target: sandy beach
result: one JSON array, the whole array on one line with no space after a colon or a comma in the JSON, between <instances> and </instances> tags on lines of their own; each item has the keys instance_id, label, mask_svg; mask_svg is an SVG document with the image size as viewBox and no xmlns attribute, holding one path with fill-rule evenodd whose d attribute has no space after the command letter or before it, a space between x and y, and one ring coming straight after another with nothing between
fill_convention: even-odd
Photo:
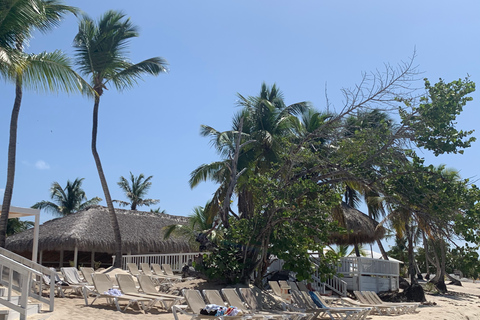
<instances>
[{"instance_id":1,"label":"sandy beach","mask_svg":"<svg viewBox=\"0 0 480 320\"><path fill-rule=\"evenodd\" d=\"M391 319L393 318L401 320L408 319L439 320L456 319L454 320L466 319L471 320L476 319L480 319L480 283L464 282L462 287L456 286L448 286L449 293L445 295L426 295L428 301L437 305L430 305L420 306L417 313L397 316L370 316L367 318L375 320ZM106 304L104 298L97 302L92 306L86 306L82 297L73 296L62 298L55 298L55 311L51 312L45 311L41 314L36 315L28 318L34 320L46 319L53 320L63 320L67 319L72 320L109 319L142 319L173 320L174 318L171 312L167 312L154 308L144 315L137 308L130 308L124 313L118 311L113 307ZM187 288L198 288L203 289L207 287L212 287L201 280L194 281L178 284L176 289ZM187 320L191 318L184 315L180 315L180 320ZM212 288L218 288L217 285Z\"/></svg>"}]
</instances>

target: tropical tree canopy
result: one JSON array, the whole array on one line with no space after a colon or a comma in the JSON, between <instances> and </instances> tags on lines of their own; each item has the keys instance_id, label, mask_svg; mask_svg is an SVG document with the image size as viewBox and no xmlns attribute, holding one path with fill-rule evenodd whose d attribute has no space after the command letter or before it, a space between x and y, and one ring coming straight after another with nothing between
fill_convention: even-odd
<instances>
[{"instance_id":1,"label":"tropical tree canopy","mask_svg":"<svg viewBox=\"0 0 480 320\"><path fill-rule=\"evenodd\" d=\"M222 132L204 125L200 134L209 137L222 159L211 164L204 164L192 172L190 182L192 187L209 178L220 185L212 201L212 216L218 214L218 228L223 228L226 241L220 241L212 254L204 257L205 270L220 265L225 266L209 275L226 278L230 282L248 282L256 271L256 283L260 284L272 254L285 260L285 268L296 272L299 279L311 276L308 251L322 252L322 248L329 243L328 234L341 231L331 216L346 194L348 200L358 198L357 190L366 197L371 216L380 216L386 213L385 208L403 208L428 221L435 230L443 230L460 215L471 215L472 197L468 192L468 181L453 181L440 172L424 165L414 148L422 147L436 154L447 153L461 153L474 139L469 131L457 130L454 121L474 90L474 84L468 79L447 83L442 80L434 86L425 80L426 94L420 99L414 99L419 95L409 85L417 73L409 62L396 68L387 66L385 72L365 76L361 85L343 91L345 104L337 113L314 111L307 103L293 104L290 108L280 101L278 88L263 85L259 97L239 98L243 109L234 117L232 130ZM439 202L445 207L436 211L438 194L451 193ZM231 206L233 195L239 204L237 213ZM401 210L390 210L389 219ZM441 109L433 114L430 108ZM402 119L399 124L391 119ZM443 103L449 107L442 110Z\"/></svg>"},{"instance_id":2,"label":"tropical tree canopy","mask_svg":"<svg viewBox=\"0 0 480 320\"><path fill-rule=\"evenodd\" d=\"M145 197L152 184L150 180L154 177L150 176L146 178L142 173L138 176L134 176L130 171L130 181L125 178L126 177L121 176L119 182L117 182L118 186L124 191L125 195L130 201L128 202L117 200L112 200L118 203L122 206L126 206L130 205L130 210L136 210L137 206L148 206L156 204L161 200L153 199L145 199Z\"/></svg>"},{"instance_id":3,"label":"tropical tree canopy","mask_svg":"<svg viewBox=\"0 0 480 320\"><path fill-rule=\"evenodd\" d=\"M58 182L53 182L50 191L52 201L46 201L46 200L38 202L31 207L35 209L42 209L48 211L57 216L64 216L83 210L88 207L99 203L103 199L96 197L88 200L84 191L81 186L84 178L77 178L72 182L68 180L64 189Z\"/></svg>"}]
</instances>

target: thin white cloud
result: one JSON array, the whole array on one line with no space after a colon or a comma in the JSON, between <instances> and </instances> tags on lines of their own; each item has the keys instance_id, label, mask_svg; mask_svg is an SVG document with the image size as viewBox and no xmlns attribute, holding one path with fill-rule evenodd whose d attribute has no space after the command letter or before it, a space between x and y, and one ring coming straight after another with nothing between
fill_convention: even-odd
<instances>
[{"instance_id":1,"label":"thin white cloud","mask_svg":"<svg viewBox=\"0 0 480 320\"><path fill-rule=\"evenodd\" d=\"M50 169L50 165L44 161L43 160L39 160L35 163L35 167L40 170L46 170Z\"/></svg>"}]
</instances>

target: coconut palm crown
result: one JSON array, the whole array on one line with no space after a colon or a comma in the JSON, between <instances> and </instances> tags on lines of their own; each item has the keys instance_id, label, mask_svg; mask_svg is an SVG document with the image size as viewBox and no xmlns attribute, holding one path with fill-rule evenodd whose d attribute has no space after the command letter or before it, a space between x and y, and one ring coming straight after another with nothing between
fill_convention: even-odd
<instances>
[{"instance_id":1,"label":"coconut palm crown","mask_svg":"<svg viewBox=\"0 0 480 320\"><path fill-rule=\"evenodd\" d=\"M161 200L153 199L145 199L144 197L147 193L150 188L152 183L150 181L154 176L150 176L146 178L142 173L137 177L130 172L130 181L121 175L120 180L117 184L124 192L126 196L131 202L127 202L118 200L112 200L118 203L122 206L126 206L130 205L130 210L136 210L137 206L149 206L157 203Z\"/></svg>"},{"instance_id":2,"label":"coconut palm crown","mask_svg":"<svg viewBox=\"0 0 480 320\"><path fill-rule=\"evenodd\" d=\"M88 201L84 190L81 188L84 178L77 178L72 182L68 180L65 188L62 188L58 182L53 182L50 191L53 202L44 200L36 203L31 207L35 209L43 209L49 211L55 215L60 216L64 216L83 210L88 207L99 203L102 199L96 196Z\"/></svg>"}]
</instances>

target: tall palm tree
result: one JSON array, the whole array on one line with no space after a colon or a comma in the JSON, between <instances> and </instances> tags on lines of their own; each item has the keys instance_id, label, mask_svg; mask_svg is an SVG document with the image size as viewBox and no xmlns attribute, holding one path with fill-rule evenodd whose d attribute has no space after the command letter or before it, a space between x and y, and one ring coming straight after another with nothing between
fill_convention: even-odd
<instances>
[{"instance_id":1,"label":"tall palm tree","mask_svg":"<svg viewBox=\"0 0 480 320\"><path fill-rule=\"evenodd\" d=\"M239 179L236 191L238 198L239 215L247 217L252 215L254 196L249 190L247 182L249 175L253 175L270 168L272 163L278 162L278 154L281 149L280 139L289 136L293 136L298 121L296 117L305 112L309 107L308 102L301 102L290 105L285 104L283 94L275 84L271 87L263 83L259 95L246 97L238 94L239 101L238 105L243 109L233 118L233 125L230 131L220 132L209 126L202 126L201 135L210 137L214 146L224 159L208 164L203 164L191 173L190 186L195 188L201 181L211 180L220 184L210 205L205 210L212 208L218 209L218 205L223 201L223 196L229 183L230 172L228 168L230 161L228 157L234 152L236 139L239 132L244 136L242 143L246 140L253 141L246 148L242 150L238 162L238 172L245 170L244 175Z\"/></svg>"},{"instance_id":2,"label":"tall palm tree","mask_svg":"<svg viewBox=\"0 0 480 320\"><path fill-rule=\"evenodd\" d=\"M156 204L161 200L155 199L145 199L143 198L147 193L150 188L152 183L150 181L154 176L150 176L146 178L142 173L136 178L130 171L130 182L125 177L121 176L120 180L117 184L124 192L126 196L131 202L127 202L118 200L113 200L113 202L117 202L122 206L126 206L130 205L130 210L136 210L137 206L148 206Z\"/></svg>"},{"instance_id":3,"label":"tall palm tree","mask_svg":"<svg viewBox=\"0 0 480 320\"><path fill-rule=\"evenodd\" d=\"M51 53L44 52L39 54L27 54L23 52L23 47L31 37L34 30L45 32L58 25L66 13L77 13L77 8L63 5L60 0L5 0L0 3L0 75L15 84L15 98L11 115L7 167L7 176L0 220L0 246L5 247L8 218L13 192L15 173L17 137L17 127L23 92L23 87L30 88L40 91L57 91L61 90L67 92L86 89L81 87L82 81L71 68L68 58L61 51L55 51Z\"/></svg>"},{"instance_id":4,"label":"tall palm tree","mask_svg":"<svg viewBox=\"0 0 480 320\"><path fill-rule=\"evenodd\" d=\"M138 36L137 29L123 13L115 11L108 11L96 22L86 16L79 22L79 30L74 39L74 47L76 51L76 62L81 73L90 77L90 82L96 94L94 98L93 117L92 140L91 147L107 205L116 243L114 267L121 267L122 244L119 226L103 169L97 149L98 110L101 97L110 84L120 91L133 87L144 74L157 75L166 71L166 61L159 57L151 58L135 64L126 57L129 40Z\"/></svg>"},{"instance_id":5,"label":"tall palm tree","mask_svg":"<svg viewBox=\"0 0 480 320\"><path fill-rule=\"evenodd\" d=\"M34 204L31 208L38 209L43 209L49 211L58 216L65 216L82 210L89 206L98 204L102 199L96 196L88 201L84 191L81 187L84 178L77 178L72 182L68 180L65 188L62 188L58 182L53 182L50 191L53 202L49 201L41 201Z\"/></svg>"}]
</instances>

